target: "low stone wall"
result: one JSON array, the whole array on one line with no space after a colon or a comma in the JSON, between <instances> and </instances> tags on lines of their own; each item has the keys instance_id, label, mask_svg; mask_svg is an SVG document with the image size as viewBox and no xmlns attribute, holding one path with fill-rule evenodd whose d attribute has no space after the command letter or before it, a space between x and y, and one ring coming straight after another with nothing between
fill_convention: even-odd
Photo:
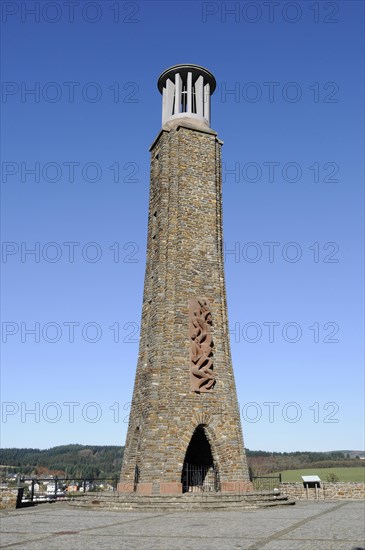
<instances>
[{"instance_id":1,"label":"low stone wall","mask_svg":"<svg viewBox=\"0 0 365 550\"><path fill-rule=\"evenodd\" d=\"M23 488L16 489L0 489L0 509L11 509L20 508L23 494Z\"/></svg>"},{"instance_id":2,"label":"low stone wall","mask_svg":"<svg viewBox=\"0 0 365 550\"><path fill-rule=\"evenodd\" d=\"M365 483L359 482L321 482L321 487L317 489L313 488L308 489L304 488L303 483L297 482L290 483L281 482L278 487L281 493L286 494L290 499L299 500L321 500L332 499L330 500L347 499L352 500L365 499Z\"/></svg>"}]
</instances>

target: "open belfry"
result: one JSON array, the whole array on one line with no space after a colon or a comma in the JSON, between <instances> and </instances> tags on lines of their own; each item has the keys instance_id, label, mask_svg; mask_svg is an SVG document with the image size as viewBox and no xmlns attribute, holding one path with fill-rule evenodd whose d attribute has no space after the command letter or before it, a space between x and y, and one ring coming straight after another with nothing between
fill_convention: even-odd
<instances>
[{"instance_id":1,"label":"open belfry","mask_svg":"<svg viewBox=\"0 0 365 550\"><path fill-rule=\"evenodd\" d=\"M174 495L187 492L214 491L237 493L252 490L247 466L230 352L223 256L221 152L222 143L210 125L210 101L217 84L214 77L206 68L189 64L175 65L163 72L158 81L158 88L162 95L162 128L151 147L151 167L147 254L138 363L121 475L118 492L148 495Z\"/></svg>"}]
</instances>

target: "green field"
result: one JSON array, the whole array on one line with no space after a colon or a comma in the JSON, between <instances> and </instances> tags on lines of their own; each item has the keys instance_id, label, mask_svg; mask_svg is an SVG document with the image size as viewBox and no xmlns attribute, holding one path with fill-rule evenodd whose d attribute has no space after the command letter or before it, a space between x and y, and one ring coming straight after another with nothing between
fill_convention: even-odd
<instances>
[{"instance_id":1,"label":"green field","mask_svg":"<svg viewBox=\"0 0 365 550\"><path fill-rule=\"evenodd\" d=\"M339 481L365 482L365 467L342 467L337 468L319 468L295 470L286 470L281 472L283 482L302 482L301 475L318 475L322 481L326 481L327 474L334 474L338 477Z\"/></svg>"}]
</instances>

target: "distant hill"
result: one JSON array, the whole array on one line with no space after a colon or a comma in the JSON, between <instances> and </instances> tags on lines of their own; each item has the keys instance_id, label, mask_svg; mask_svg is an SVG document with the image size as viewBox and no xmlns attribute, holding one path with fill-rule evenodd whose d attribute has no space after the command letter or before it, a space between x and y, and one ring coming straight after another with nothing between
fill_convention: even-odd
<instances>
[{"instance_id":1,"label":"distant hill","mask_svg":"<svg viewBox=\"0 0 365 550\"><path fill-rule=\"evenodd\" d=\"M365 451L346 450L342 450L344 451L336 451L338 452L342 452L345 456L349 455L350 458L356 458L358 455L361 459L365 459Z\"/></svg>"},{"instance_id":2,"label":"distant hill","mask_svg":"<svg viewBox=\"0 0 365 550\"><path fill-rule=\"evenodd\" d=\"M0 451L0 474L19 472L26 475L41 476L51 474L61 477L78 478L104 478L119 477L124 449L124 447L116 446L104 446L71 444L59 446L44 450L27 448L8 448ZM308 468L355 467L365 466L365 460L360 460L356 458L364 455L364 451L345 451L315 452L309 451L279 452L257 451L246 449L251 475L264 475L268 473L289 470Z\"/></svg>"},{"instance_id":3,"label":"distant hill","mask_svg":"<svg viewBox=\"0 0 365 550\"><path fill-rule=\"evenodd\" d=\"M251 475L264 475L268 473L286 470L297 470L309 468L313 469L330 468L342 468L365 467L365 460L360 460L360 456L364 453L357 451L340 451L322 452L304 451L286 452L278 453L280 452L253 451L246 449L248 462Z\"/></svg>"},{"instance_id":4,"label":"distant hill","mask_svg":"<svg viewBox=\"0 0 365 550\"><path fill-rule=\"evenodd\" d=\"M0 452L0 463L4 466L8 466L7 472L20 472L27 475L41 475L52 474L60 476L71 477L102 478L119 476L123 455L124 447L116 446L103 446L70 444L59 446L44 450L28 448L14 448L2 449Z\"/></svg>"}]
</instances>

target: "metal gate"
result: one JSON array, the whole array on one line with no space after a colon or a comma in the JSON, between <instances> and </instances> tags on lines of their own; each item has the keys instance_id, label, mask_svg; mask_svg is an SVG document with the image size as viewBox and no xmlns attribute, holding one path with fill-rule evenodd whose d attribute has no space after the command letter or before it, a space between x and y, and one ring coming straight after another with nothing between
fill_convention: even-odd
<instances>
[{"instance_id":1,"label":"metal gate","mask_svg":"<svg viewBox=\"0 0 365 550\"><path fill-rule=\"evenodd\" d=\"M213 465L205 466L185 463L183 469L182 481L183 487L183 492L215 492L219 491L220 487L218 469Z\"/></svg>"},{"instance_id":2,"label":"metal gate","mask_svg":"<svg viewBox=\"0 0 365 550\"><path fill-rule=\"evenodd\" d=\"M271 491L275 488L277 488L279 483L281 483L282 478L281 477L281 473L277 475L259 476L253 476L252 479L253 485L255 490L260 491Z\"/></svg>"}]
</instances>

